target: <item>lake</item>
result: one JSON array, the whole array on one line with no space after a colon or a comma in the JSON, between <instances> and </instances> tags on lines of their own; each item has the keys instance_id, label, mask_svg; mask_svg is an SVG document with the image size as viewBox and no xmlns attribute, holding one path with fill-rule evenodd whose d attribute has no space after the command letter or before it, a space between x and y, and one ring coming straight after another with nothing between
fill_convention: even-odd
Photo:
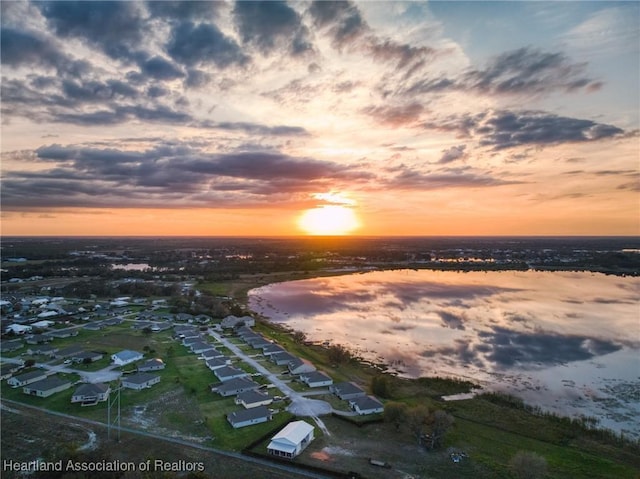
<instances>
[{"instance_id":1,"label":"lake","mask_svg":"<svg viewBox=\"0 0 640 479\"><path fill-rule=\"evenodd\" d=\"M462 272L419 270L381 271L272 284L249 292L249 305L256 312L306 334L309 340L342 344L364 359L385 364L404 377L447 376L472 380L486 389L507 392L521 397L528 403L559 414L575 416L581 414L596 417L599 425L640 438L640 278L611 276L585 272Z\"/></svg>"}]
</instances>

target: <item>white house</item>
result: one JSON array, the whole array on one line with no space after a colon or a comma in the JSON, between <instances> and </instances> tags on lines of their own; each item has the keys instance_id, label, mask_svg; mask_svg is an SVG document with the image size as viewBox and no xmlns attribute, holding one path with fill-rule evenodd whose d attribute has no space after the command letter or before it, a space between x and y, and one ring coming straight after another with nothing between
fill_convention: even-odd
<instances>
[{"instance_id":1,"label":"white house","mask_svg":"<svg viewBox=\"0 0 640 479\"><path fill-rule=\"evenodd\" d=\"M220 381L224 382L229 380L249 376L246 372L237 368L230 366L223 366L222 368L218 368L213 371L216 376Z\"/></svg>"},{"instance_id":2,"label":"white house","mask_svg":"<svg viewBox=\"0 0 640 479\"><path fill-rule=\"evenodd\" d=\"M316 370L315 366L309 361L304 359L299 358L295 358L295 359L289 362L288 365L289 372L294 375L299 374L308 373L312 372Z\"/></svg>"},{"instance_id":3,"label":"white house","mask_svg":"<svg viewBox=\"0 0 640 479\"><path fill-rule=\"evenodd\" d=\"M212 391L217 393L224 397L236 395L246 391L253 390L257 389L260 385L245 376L240 378L232 379L212 388Z\"/></svg>"},{"instance_id":4,"label":"white house","mask_svg":"<svg viewBox=\"0 0 640 479\"><path fill-rule=\"evenodd\" d=\"M124 350L119 352L112 355L111 358L115 364L120 366L132 363L139 360L143 359L143 354L135 351L129 350Z\"/></svg>"},{"instance_id":5,"label":"white house","mask_svg":"<svg viewBox=\"0 0 640 479\"><path fill-rule=\"evenodd\" d=\"M255 390L251 390L239 394L236 396L235 403L242 406L246 409L254 408L260 406L266 406L272 403L273 399L268 394Z\"/></svg>"},{"instance_id":6,"label":"white house","mask_svg":"<svg viewBox=\"0 0 640 479\"><path fill-rule=\"evenodd\" d=\"M21 335L32 331L32 327L30 326L21 325L16 323L17 324L11 324L6 328L7 332L11 331L15 334Z\"/></svg>"},{"instance_id":7,"label":"white house","mask_svg":"<svg viewBox=\"0 0 640 479\"><path fill-rule=\"evenodd\" d=\"M344 400L348 400L353 399L357 397L366 396L366 392L354 383L350 382L344 382L329 386L329 390L341 399Z\"/></svg>"},{"instance_id":8,"label":"white house","mask_svg":"<svg viewBox=\"0 0 640 479\"><path fill-rule=\"evenodd\" d=\"M60 392L71 387L71 381L63 379L54 375L38 381L29 384L23 387L23 392L26 394L41 397L48 397L57 392Z\"/></svg>"},{"instance_id":9,"label":"white house","mask_svg":"<svg viewBox=\"0 0 640 479\"><path fill-rule=\"evenodd\" d=\"M151 387L151 386L160 382L160 376L141 372L142 373L137 373L127 376L123 377L122 382L122 387L136 390L140 390Z\"/></svg>"},{"instance_id":10,"label":"white house","mask_svg":"<svg viewBox=\"0 0 640 479\"><path fill-rule=\"evenodd\" d=\"M254 408L241 410L233 412L227 415L228 422L235 428L239 428L261 423L266 422L272 419L272 415L268 408L264 406L260 406Z\"/></svg>"},{"instance_id":11,"label":"white house","mask_svg":"<svg viewBox=\"0 0 640 479\"><path fill-rule=\"evenodd\" d=\"M245 325L243 326L251 327L255 326L255 319L249 316L238 317L231 315L224 318L221 323L222 328L234 328L240 325Z\"/></svg>"},{"instance_id":12,"label":"white house","mask_svg":"<svg viewBox=\"0 0 640 479\"><path fill-rule=\"evenodd\" d=\"M144 372L160 370L164 369L166 365L162 359L158 358L153 358L155 359L150 359L139 365L138 364L137 370L140 372Z\"/></svg>"},{"instance_id":13,"label":"white house","mask_svg":"<svg viewBox=\"0 0 640 479\"><path fill-rule=\"evenodd\" d=\"M352 409L360 415L366 415L370 414L381 413L384 411L384 407L382 403L376 398L372 396L359 396L348 401Z\"/></svg>"},{"instance_id":14,"label":"white house","mask_svg":"<svg viewBox=\"0 0 640 479\"><path fill-rule=\"evenodd\" d=\"M95 405L99 402L106 401L108 398L110 393L110 389L109 385L101 383L87 383L79 386L74 392L71 399L71 403L81 403L81 406L90 406Z\"/></svg>"},{"instance_id":15,"label":"white house","mask_svg":"<svg viewBox=\"0 0 640 479\"><path fill-rule=\"evenodd\" d=\"M46 379L47 376L44 371L38 370L28 372L20 375L11 377L7 380L7 384L13 387L19 387L23 386L39 381Z\"/></svg>"},{"instance_id":16,"label":"white house","mask_svg":"<svg viewBox=\"0 0 640 479\"><path fill-rule=\"evenodd\" d=\"M290 423L273 437L267 448L269 454L281 457L289 458L293 458L300 454L310 443L314 438L314 427L304 421L295 421Z\"/></svg>"},{"instance_id":17,"label":"white house","mask_svg":"<svg viewBox=\"0 0 640 479\"><path fill-rule=\"evenodd\" d=\"M214 371L217 369L227 366L231 364L231 361L227 358L210 358L212 359L207 359L205 363L206 363L207 367L212 371Z\"/></svg>"},{"instance_id":18,"label":"white house","mask_svg":"<svg viewBox=\"0 0 640 479\"><path fill-rule=\"evenodd\" d=\"M299 377L300 380L308 386L313 388L316 387L320 387L329 386L333 384L333 380L326 373L319 371L313 371L313 372L301 374Z\"/></svg>"}]
</instances>

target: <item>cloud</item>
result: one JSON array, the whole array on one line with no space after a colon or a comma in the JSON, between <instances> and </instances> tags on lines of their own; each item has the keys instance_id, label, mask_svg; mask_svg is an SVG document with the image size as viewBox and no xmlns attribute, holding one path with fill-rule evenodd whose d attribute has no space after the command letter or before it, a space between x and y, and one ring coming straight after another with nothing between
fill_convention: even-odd
<instances>
[{"instance_id":1,"label":"cloud","mask_svg":"<svg viewBox=\"0 0 640 479\"><path fill-rule=\"evenodd\" d=\"M431 190L447 188L486 187L490 187L521 183L523 182L497 178L483 173L475 173L467 169L447 169L429 172L423 172L413 168L403 166L396 169L399 173L385 181L388 188L403 190Z\"/></svg>"},{"instance_id":2,"label":"cloud","mask_svg":"<svg viewBox=\"0 0 640 479\"><path fill-rule=\"evenodd\" d=\"M370 106L363 109L364 113L373 117L380 123L388 126L397 127L408 125L410 126L414 124L419 120L421 115L426 110L421 103L413 102L408 104L399 106Z\"/></svg>"},{"instance_id":3,"label":"cloud","mask_svg":"<svg viewBox=\"0 0 640 479\"><path fill-rule=\"evenodd\" d=\"M313 19L314 24L317 28L326 29L332 38L333 43L338 49L348 45L369 31L369 28L356 5L348 1L313 1L309 9L309 12Z\"/></svg>"},{"instance_id":4,"label":"cloud","mask_svg":"<svg viewBox=\"0 0 640 479\"><path fill-rule=\"evenodd\" d=\"M120 59L131 59L134 55L134 48L141 44L146 30L139 4L135 2L90 1L52 1L34 3L45 18L48 24L58 36L65 38L77 38L97 46L110 57Z\"/></svg>"},{"instance_id":5,"label":"cloud","mask_svg":"<svg viewBox=\"0 0 640 479\"><path fill-rule=\"evenodd\" d=\"M178 68L170 62L163 58L158 56L154 56L140 64L141 71L146 75L157 80L172 80L184 77L184 73Z\"/></svg>"},{"instance_id":6,"label":"cloud","mask_svg":"<svg viewBox=\"0 0 640 479\"><path fill-rule=\"evenodd\" d=\"M464 157L465 155L465 151L466 145L460 145L456 146L453 146L447 150L443 150L443 154L438 163L445 164L450 163Z\"/></svg>"},{"instance_id":7,"label":"cloud","mask_svg":"<svg viewBox=\"0 0 640 479\"><path fill-rule=\"evenodd\" d=\"M308 30L302 23L300 15L283 1L240 1L235 3L234 16L243 43L256 46L264 55L283 49L292 55L296 56L313 49L308 39Z\"/></svg>"},{"instance_id":8,"label":"cloud","mask_svg":"<svg viewBox=\"0 0 640 479\"><path fill-rule=\"evenodd\" d=\"M248 205L261 206L298 201L295 195L308 193L319 185L325 188L330 184L345 182L364 182L372 179L369 173L330 162L289 156L281 153L256 151L219 154L204 152L198 144L158 142L155 147L144 150L130 150L54 144L37 148L34 159L44 167L37 171L8 171L3 179L2 200L3 208L17 210L30 207L52 208L65 206L126 207L179 207L194 206L223 207Z\"/></svg>"},{"instance_id":9,"label":"cloud","mask_svg":"<svg viewBox=\"0 0 640 479\"><path fill-rule=\"evenodd\" d=\"M152 16L170 20L171 21L188 19L193 20L209 19L217 17L220 9L224 6L224 2L206 0L202 1L195 0L181 1L164 0L160 1L155 0L147 2L147 8Z\"/></svg>"},{"instance_id":10,"label":"cloud","mask_svg":"<svg viewBox=\"0 0 640 479\"><path fill-rule=\"evenodd\" d=\"M201 65L214 65L219 68L224 69L234 65L243 66L249 62L249 58L242 51L239 45L230 37L223 34L218 27L210 23L202 23L196 24L190 21L185 21L178 24L173 28L168 42L166 46L168 54L176 61L190 67Z\"/></svg>"},{"instance_id":11,"label":"cloud","mask_svg":"<svg viewBox=\"0 0 640 479\"><path fill-rule=\"evenodd\" d=\"M618 137L624 134L623 130L617 127L588 120L565 117L541 111L520 111L499 110L485 112L474 115L449 116L440 120L427 122L422 125L426 128L449 132L457 132L460 137L478 137L481 146L490 146L497 150L521 146L536 145L540 146L567 143L587 142Z\"/></svg>"}]
</instances>

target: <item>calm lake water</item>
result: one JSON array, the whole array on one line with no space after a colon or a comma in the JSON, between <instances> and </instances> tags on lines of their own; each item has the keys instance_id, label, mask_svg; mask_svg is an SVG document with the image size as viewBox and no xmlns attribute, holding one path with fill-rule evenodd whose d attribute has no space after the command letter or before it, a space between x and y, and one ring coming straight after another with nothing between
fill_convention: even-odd
<instances>
[{"instance_id":1,"label":"calm lake water","mask_svg":"<svg viewBox=\"0 0 640 479\"><path fill-rule=\"evenodd\" d=\"M413 377L433 375L467 378L488 389L504 391L520 396L527 402L557 413L572 415L584 414L599 418L599 425L640 437L640 278L609 276L591 273L555 272L450 272L401 270L366 273L274 284L250 291L250 305L253 310L306 334L309 340L343 344L366 359L387 364L404 376Z\"/></svg>"}]
</instances>

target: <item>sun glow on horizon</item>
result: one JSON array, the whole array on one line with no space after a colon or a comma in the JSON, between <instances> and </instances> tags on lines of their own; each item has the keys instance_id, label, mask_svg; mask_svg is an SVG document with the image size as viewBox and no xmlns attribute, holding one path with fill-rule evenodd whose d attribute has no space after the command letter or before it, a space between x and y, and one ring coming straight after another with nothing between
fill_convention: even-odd
<instances>
[{"instance_id":1,"label":"sun glow on horizon","mask_svg":"<svg viewBox=\"0 0 640 479\"><path fill-rule=\"evenodd\" d=\"M360 221L352 208L339 205L325 205L323 206L306 210L301 216L298 221L299 227L310 235L346 235L360 227Z\"/></svg>"}]
</instances>

